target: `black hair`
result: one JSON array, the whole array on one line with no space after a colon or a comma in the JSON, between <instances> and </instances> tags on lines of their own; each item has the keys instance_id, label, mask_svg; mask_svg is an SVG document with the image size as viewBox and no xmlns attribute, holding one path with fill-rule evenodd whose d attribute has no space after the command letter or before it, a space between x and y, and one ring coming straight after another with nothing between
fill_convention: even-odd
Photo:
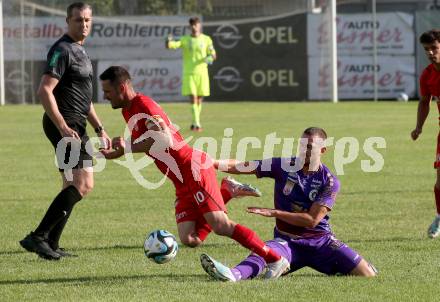
<instances>
[{"instance_id":1,"label":"black hair","mask_svg":"<svg viewBox=\"0 0 440 302\"><path fill-rule=\"evenodd\" d=\"M99 76L100 80L104 81L105 80L109 80L112 85L131 81L131 77L129 73L124 67L120 66L111 66L108 68Z\"/></svg>"},{"instance_id":2,"label":"black hair","mask_svg":"<svg viewBox=\"0 0 440 302\"><path fill-rule=\"evenodd\" d=\"M303 133L304 134L309 136L313 136L316 135L323 139L323 140L327 139L327 134L324 129L317 127L310 127L306 129L305 129Z\"/></svg>"},{"instance_id":3,"label":"black hair","mask_svg":"<svg viewBox=\"0 0 440 302\"><path fill-rule=\"evenodd\" d=\"M432 29L430 30L425 32L420 35L419 42L422 44L431 44L435 42L436 41L440 42L440 30L436 29Z\"/></svg>"},{"instance_id":4,"label":"black hair","mask_svg":"<svg viewBox=\"0 0 440 302\"><path fill-rule=\"evenodd\" d=\"M189 19L189 23L191 26L195 24L200 23L200 19L197 17L192 17Z\"/></svg>"},{"instance_id":5,"label":"black hair","mask_svg":"<svg viewBox=\"0 0 440 302\"><path fill-rule=\"evenodd\" d=\"M92 7L88 4L81 2L76 2L71 4L70 4L67 9L67 18L68 18L72 17L74 8L75 9L77 9L81 11L85 9L89 9L92 10Z\"/></svg>"}]
</instances>

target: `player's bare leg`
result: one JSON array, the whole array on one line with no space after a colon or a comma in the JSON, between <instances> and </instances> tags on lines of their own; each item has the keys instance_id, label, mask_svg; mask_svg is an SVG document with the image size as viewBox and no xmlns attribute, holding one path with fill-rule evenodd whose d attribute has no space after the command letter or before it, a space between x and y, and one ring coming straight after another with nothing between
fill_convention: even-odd
<instances>
[{"instance_id":1,"label":"player's bare leg","mask_svg":"<svg viewBox=\"0 0 440 302\"><path fill-rule=\"evenodd\" d=\"M68 179L66 177L67 174L63 172L60 172L62 177L63 183L63 189L64 189L71 185L75 186L79 193L84 197L89 193L90 193L93 188L94 184L93 173L93 167L88 167L80 169L71 169L72 178Z\"/></svg>"},{"instance_id":2,"label":"player's bare leg","mask_svg":"<svg viewBox=\"0 0 440 302\"><path fill-rule=\"evenodd\" d=\"M228 216L222 211L215 211L213 212L209 212L204 214L205 219L212 228L215 234L222 236L232 237L235 227L237 224L228 218Z\"/></svg>"},{"instance_id":3,"label":"player's bare leg","mask_svg":"<svg viewBox=\"0 0 440 302\"><path fill-rule=\"evenodd\" d=\"M356 276L373 277L377 275L377 271L373 265L369 263L364 259L362 259L359 263L349 274L350 275Z\"/></svg>"},{"instance_id":4,"label":"player's bare leg","mask_svg":"<svg viewBox=\"0 0 440 302\"><path fill-rule=\"evenodd\" d=\"M189 247L196 247L200 245L203 241L199 236L199 235L196 230L196 222L194 221L185 221L177 224L178 232L179 237L182 244Z\"/></svg>"},{"instance_id":5,"label":"player's bare leg","mask_svg":"<svg viewBox=\"0 0 440 302\"><path fill-rule=\"evenodd\" d=\"M431 238L435 238L439 236L440 236L440 168L437 168L437 174L436 183L434 187L434 193L435 197L437 214L433 221L428 230L428 236Z\"/></svg>"}]
</instances>

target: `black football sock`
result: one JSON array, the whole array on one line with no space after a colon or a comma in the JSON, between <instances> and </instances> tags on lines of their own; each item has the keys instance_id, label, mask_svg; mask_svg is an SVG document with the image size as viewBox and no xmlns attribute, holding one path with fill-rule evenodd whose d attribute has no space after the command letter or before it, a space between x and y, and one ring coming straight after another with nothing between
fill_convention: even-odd
<instances>
[{"instance_id":1,"label":"black football sock","mask_svg":"<svg viewBox=\"0 0 440 302\"><path fill-rule=\"evenodd\" d=\"M48 238L49 244L53 250L57 250L59 246L59 242L61 235L73 209L57 223L48 234Z\"/></svg>"},{"instance_id":2,"label":"black football sock","mask_svg":"<svg viewBox=\"0 0 440 302\"><path fill-rule=\"evenodd\" d=\"M57 195L48 209L40 224L36 229L34 233L47 239L50 232L55 226L65 218L69 216L71 211L76 203L82 199L82 197L78 190L72 185L63 190Z\"/></svg>"}]
</instances>

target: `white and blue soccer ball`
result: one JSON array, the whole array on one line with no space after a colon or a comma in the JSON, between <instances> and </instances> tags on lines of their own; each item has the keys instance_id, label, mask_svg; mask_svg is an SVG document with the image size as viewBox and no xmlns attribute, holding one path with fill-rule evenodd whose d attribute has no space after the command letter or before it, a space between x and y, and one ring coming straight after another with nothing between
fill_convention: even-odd
<instances>
[{"instance_id":1,"label":"white and blue soccer ball","mask_svg":"<svg viewBox=\"0 0 440 302\"><path fill-rule=\"evenodd\" d=\"M174 235L169 232L165 230L155 230L148 234L145 240L144 245L144 251L146 256L151 260L158 264L166 263L174 259L178 251L178 244Z\"/></svg>"}]
</instances>

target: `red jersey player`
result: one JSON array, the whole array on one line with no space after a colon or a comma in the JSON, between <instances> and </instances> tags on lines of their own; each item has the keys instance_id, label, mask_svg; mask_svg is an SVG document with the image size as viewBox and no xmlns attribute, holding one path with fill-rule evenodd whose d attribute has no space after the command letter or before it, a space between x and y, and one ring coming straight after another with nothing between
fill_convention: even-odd
<instances>
[{"instance_id":1,"label":"red jersey player","mask_svg":"<svg viewBox=\"0 0 440 302\"><path fill-rule=\"evenodd\" d=\"M431 100L435 100L440 113L440 30L431 30L421 34L419 41L422 45L431 64L426 67L420 77L420 99L418 107L416 128L411 133L412 140L416 140L422 132L422 128L429 113ZM436 204L437 214L434 220L428 230L428 237L433 238L440 236L440 131L437 138L437 144L436 159L434 163L434 168L437 169L437 176L434 188L434 192Z\"/></svg>"},{"instance_id":2,"label":"red jersey player","mask_svg":"<svg viewBox=\"0 0 440 302\"><path fill-rule=\"evenodd\" d=\"M250 229L234 222L228 218L221 191L217 183L215 170L208 155L201 151L194 149L187 144L159 105L148 97L134 91L129 73L121 66L111 66L100 75L104 97L110 101L113 109L122 108L122 113L131 131L131 140L125 141L121 136L113 139L113 151L107 150L102 151L103 155L108 159L118 158L126 152L139 153L145 153L154 159L156 165L174 184L176 191L176 219L178 226L179 237L184 244L194 247L200 244L206 237L212 229L216 234L232 238L244 247L261 256L268 265L268 270L265 277L269 279L277 278L289 269L289 262L269 247Z\"/></svg>"}]
</instances>

